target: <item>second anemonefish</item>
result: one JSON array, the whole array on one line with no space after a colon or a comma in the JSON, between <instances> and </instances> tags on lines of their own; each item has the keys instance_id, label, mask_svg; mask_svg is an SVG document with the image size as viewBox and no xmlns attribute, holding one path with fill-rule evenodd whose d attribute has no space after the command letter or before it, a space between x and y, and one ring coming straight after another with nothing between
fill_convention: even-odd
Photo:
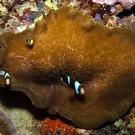
<instances>
[{"instance_id":1,"label":"second anemonefish","mask_svg":"<svg viewBox=\"0 0 135 135\"><path fill-rule=\"evenodd\" d=\"M62 84L63 83L73 89L77 95L84 95L85 93L84 89L81 84L77 81L76 82L73 78L69 78L71 77L67 75L63 77L61 77Z\"/></svg>"},{"instance_id":2,"label":"second anemonefish","mask_svg":"<svg viewBox=\"0 0 135 135\"><path fill-rule=\"evenodd\" d=\"M31 47L32 45L33 47L33 40L30 36L26 41L26 45Z\"/></svg>"},{"instance_id":3,"label":"second anemonefish","mask_svg":"<svg viewBox=\"0 0 135 135\"><path fill-rule=\"evenodd\" d=\"M2 75L4 77L5 85L10 85L11 83L11 79L9 73L4 71L0 71L0 75Z\"/></svg>"}]
</instances>

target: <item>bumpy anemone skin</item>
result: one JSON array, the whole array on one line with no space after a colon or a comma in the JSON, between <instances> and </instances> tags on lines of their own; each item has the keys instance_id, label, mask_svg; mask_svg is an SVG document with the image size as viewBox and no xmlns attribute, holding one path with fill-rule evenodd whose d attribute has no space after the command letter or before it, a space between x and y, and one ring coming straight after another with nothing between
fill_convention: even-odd
<instances>
[{"instance_id":1,"label":"bumpy anemone skin","mask_svg":"<svg viewBox=\"0 0 135 135\"><path fill-rule=\"evenodd\" d=\"M21 91L27 95L35 106L41 108L47 108L49 113L53 114L58 113L64 117L72 121L79 127L89 129L97 127L108 121L113 121L125 114L126 112L135 101L135 33L130 30L116 27L110 29L100 23L94 22L88 14L82 11L78 11L71 7L63 7L56 11L51 10L47 16L41 21L37 22L34 30L27 30L17 34L11 33L6 33L0 36L0 62L1 64L0 69L8 72L11 76L12 81L10 89L16 91ZM79 81L83 86L85 90L85 96L78 96L73 94L68 91L69 88L61 83L60 79L62 75L67 75ZM28 37L32 37L33 41L33 47L29 47L25 44ZM0 86L5 87L2 77L0 80Z\"/></svg>"}]
</instances>

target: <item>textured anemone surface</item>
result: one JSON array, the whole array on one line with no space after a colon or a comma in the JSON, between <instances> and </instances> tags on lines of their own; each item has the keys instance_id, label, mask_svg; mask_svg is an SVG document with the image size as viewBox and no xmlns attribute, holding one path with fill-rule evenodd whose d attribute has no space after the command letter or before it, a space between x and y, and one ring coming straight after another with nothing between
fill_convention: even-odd
<instances>
[{"instance_id":1,"label":"textured anemone surface","mask_svg":"<svg viewBox=\"0 0 135 135\"><path fill-rule=\"evenodd\" d=\"M53 114L58 113L70 120L76 125L82 128L88 129L97 127L108 121L114 121L125 113L135 101L135 44L135 33L130 30L119 28L118 27L110 29L100 23L96 23L89 15L89 14L83 11L78 11L71 7L63 7L58 10L50 10L49 14L41 21L37 22L34 30L29 29L17 34L11 33L5 33L0 36L0 69L9 73L11 78L11 86L9 87L5 86L3 76L0 77L0 87L2 87L16 91L21 91L27 95L35 106L41 108L46 108L49 113ZM68 75L81 83L85 91L85 95L80 96L69 92L69 88L61 83L61 76ZM30 36L33 40L33 46L26 45L26 41Z\"/></svg>"}]
</instances>

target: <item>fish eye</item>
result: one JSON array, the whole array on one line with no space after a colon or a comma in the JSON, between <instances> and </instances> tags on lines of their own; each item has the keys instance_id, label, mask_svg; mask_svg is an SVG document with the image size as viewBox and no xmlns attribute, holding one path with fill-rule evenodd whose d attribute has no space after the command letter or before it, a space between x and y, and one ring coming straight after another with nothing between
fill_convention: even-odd
<instances>
[{"instance_id":1,"label":"fish eye","mask_svg":"<svg viewBox=\"0 0 135 135\"><path fill-rule=\"evenodd\" d=\"M30 37L26 40L26 45L29 46L33 46L33 39L34 38Z\"/></svg>"}]
</instances>

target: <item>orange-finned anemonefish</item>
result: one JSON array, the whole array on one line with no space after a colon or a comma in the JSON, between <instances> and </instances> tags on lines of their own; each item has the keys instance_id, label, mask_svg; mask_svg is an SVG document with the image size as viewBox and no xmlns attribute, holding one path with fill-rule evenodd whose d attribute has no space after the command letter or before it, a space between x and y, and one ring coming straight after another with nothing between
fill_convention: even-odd
<instances>
[{"instance_id":1,"label":"orange-finned anemonefish","mask_svg":"<svg viewBox=\"0 0 135 135\"><path fill-rule=\"evenodd\" d=\"M33 40L30 36L26 41L26 45L31 46L33 46Z\"/></svg>"},{"instance_id":2,"label":"orange-finned anemonefish","mask_svg":"<svg viewBox=\"0 0 135 135\"><path fill-rule=\"evenodd\" d=\"M73 89L77 95L84 95L85 93L84 89L81 84L77 81L76 82L73 78L69 78L71 77L67 75L63 77L61 77L62 84L63 83Z\"/></svg>"},{"instance_id":3,"label":"orange-finned anemonefish","mask_svg":"<svg viewBox=\"0 0 135 135\"><path fill-rule=\"evenodd\" d=\"M0 75L4 77L4 80L6 85L10 85L11 83L11 79L9 73L4 71L0 71Z\"/></svg>"}]
</instances>

